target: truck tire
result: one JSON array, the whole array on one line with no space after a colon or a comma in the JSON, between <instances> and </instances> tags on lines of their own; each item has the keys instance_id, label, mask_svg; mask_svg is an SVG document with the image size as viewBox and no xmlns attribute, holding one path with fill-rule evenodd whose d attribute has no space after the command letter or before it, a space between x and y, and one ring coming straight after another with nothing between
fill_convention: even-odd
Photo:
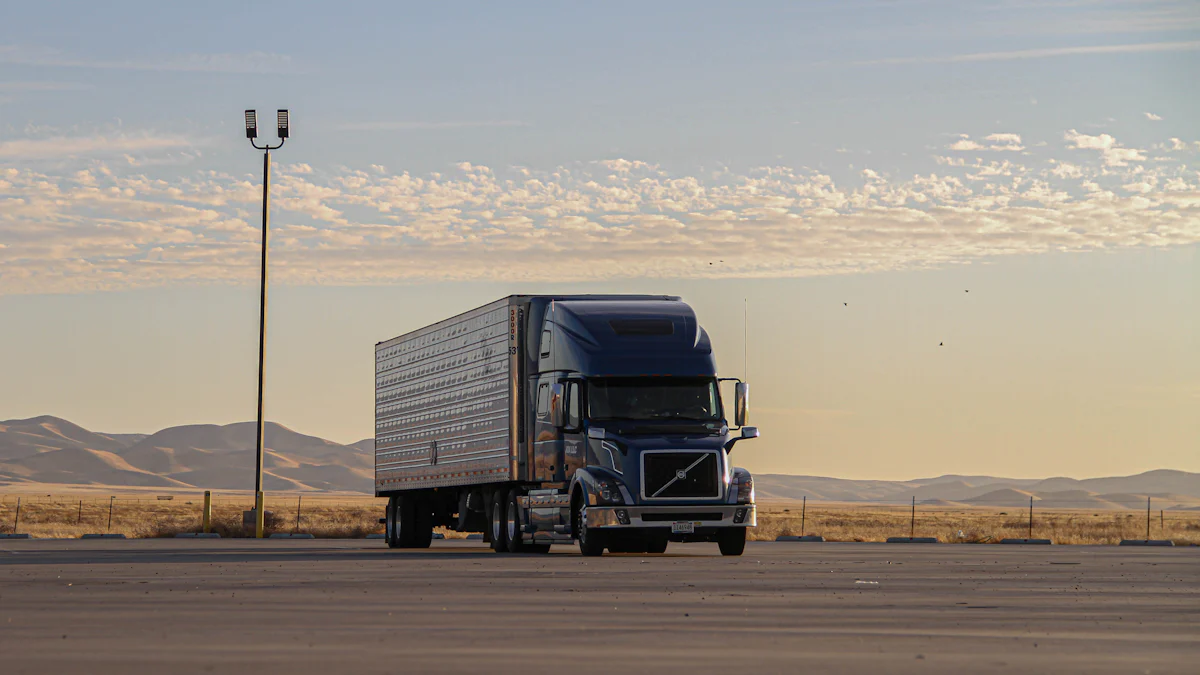
<instances>
[{"instance_id":1,"label":"truck tire","mask_svg":"<svg viewBox=\"0 0 1200 675\"><path fill-rule=\"evenodd\" d=\"M396 495L395 500L395 506L392 519L393 525L392 543L390 545L394 548L412 548L415 528L414 515L414 498L410 495Z\"/></svg>"},{"instance_id":2,"label":"truck tire","mask_svg":"<svg viewBox=\"0 0 1200 675\"><path fill-rule=\"evenodd\" d=\"M717 536L717 540L721 554L724 556L739 556L743 554L746 542L746 528L742 527L735 527L721 530Z\"/></svg>"},{"instance_id":3,"label":"truck tire","mask_svg":"<svg viewBox=\"0 0 1200 675\"><path fill-rule=\"evenodd\" d=\"M395 548L399 547L397 521L397 517L398 497L394 495L389 497L385 512L385 539L386 543L389 548Z\"/></svg>"},{"instance_id":4,"label":"truck tire","mask_svg":"<svg viewBox=\"0 0 1200 675\"><path fill-rule=\"evenodd\" d=\"M504 526L505 530L504 535L509 553L526 553L526 546L523 541L522 526L518 501L520 494L519 490L515 488L508 492L505 502Z\"/></svg>"},{"instance_id":5,"label":"truck tire","mask_svg":"<svg viewBox=\"0 0 1200 675\"><path fill-rule=\"evenodd\" d=\"M429 548L431 543L433 525L432 506L429 500L421 497L414 497L409 499L412 505L411 510L411 525L409 529L409 535L408 548Z\"/></svg>"},{"instance_id":6,"label":"truck tire","mask_svg":"<svg viewBox=\"0 0 1200 675\"><path fill-rule=\"evenodd\" d=\"M603 533L587 527L586 520L586 505L581 503L574 511L574 520L573 529L579 543L581 554L586 557L595 557L603 555L605 544Z\"/></svg>"},{"instance_id":7,"label":"truck tire","mask_svg":"<svg viewBox=\"0 0 1200 675\"><path fill-rule=\"evenodd\" d=\"M645 553L656 554L661 554L666 551L669 541L669 537L666 533L658 534L653 533L647 536L646 549Z\"/></svg>"},{"instance_id":8,"label":"truck tire","mask_svg":"<svg viewBox=\"0 0 1200 675\"><path fill-rule=\"evenodd\" d=\"M505 492L500 489L493 493L488 509L489 521L489 527L491 538L490 544L493 551L500 553L507 552L506 527L504 521L506 506Z\"/></svg>"}]
</instances>

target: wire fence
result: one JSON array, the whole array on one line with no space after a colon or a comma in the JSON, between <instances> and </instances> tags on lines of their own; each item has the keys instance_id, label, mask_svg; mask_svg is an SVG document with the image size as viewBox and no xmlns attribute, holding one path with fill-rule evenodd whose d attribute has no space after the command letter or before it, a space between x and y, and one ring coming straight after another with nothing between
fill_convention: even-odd
<instances>
[{"instance_id":1,"label":"wire fence","mask_svg":"<svg viewBox=\"0 0 1200 675\"><path fill-rule=\"evenodd\" d=\"M33 537L75 537L85 534L123 534L129 537L169 537L179 533L200 532L203 528L205 495L200 494L83 496L46 494L0 495L0 533L26 533ZM302 531L324 537L362 537L383 531L377 520L383 513L383 501L371 496L280 494L266 497L264 513L267 534ZM210 497L210 530L226 537L254 536L254 495L246 493L217 494Z\"/></svg>"},{"instance_id":2,"label":"wire fence","mask_svg":"<svg viewBox=\"0 0 1200 675\"><path fill-rule=\"evenodd\" d=\"M827 541L885 541L893 537L931 538L950 543L990 543L1012 538L1047 539L1060 544L1113 544L1132 539L1163 539L1182 545L1200 545L1200 511L1180 500L1126 494L1121 503L1080 500L1040 500L1035 497L1026 502L963 505L952 500L910 498L907 504L893 500L839 501L817 499L759 500L758 525L749 532L750 539L773 540L781 536L821 536ZM73 537L96 533L119 533L131 537L165 537L184 532L200 532L203 526L204 494L82 496L47 494L0 495L0 533L26 533L33 537ZM369 495L267 494L264 519L267 533L304 532L319 537L363 537L384 531L378 520L383 515L385 501ZM254 536L252 493L212 493L210 529L226 537ZM441 530L447 537L461 536Z\"/></svg>"},{"instance_id":3,"label":"wire fence","mask_svg":"<svg viewBox=\"0 0 1200 675\"><path fill-rule=\"evenodd\" d=\"M886 541L890 539L930 539L950 543L994 543L1006 540L1046 540L1060 544L1115 544L1131 540L1169 540L1178 545L1200 545L1200 513L1186 500L1157 498L1143 495L1123 495L1120 502L1099 499L1007 500L1001 503L965 504L946 499L911 497L906 505L895 500L839 501L813 500L804 496L794 500L759 501L757 539L798 536L821 537L827 541Z\"/></svg>"}]
</instances>

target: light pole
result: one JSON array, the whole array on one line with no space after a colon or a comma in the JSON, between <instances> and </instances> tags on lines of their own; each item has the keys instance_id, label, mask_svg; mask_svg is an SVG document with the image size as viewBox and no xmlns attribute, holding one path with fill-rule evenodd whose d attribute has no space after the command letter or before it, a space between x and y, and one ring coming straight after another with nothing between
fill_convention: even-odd
<instances>
[{"instance_id":1,"label":"light pole","mask_svg":"<svg viewBox=\"0 0 1200 675\"><path fill-rule=\"evenodd\" d=\"M256 110L245 110L246 135L255 149L264 150L263 182L262 233L260 288L260 315L259 338L257 418L255 489L255 538L264 538L264 510L263 469L265 423L264 418L264 386L268 276L269 194L270 152L281 147L289 136L289 112L281 109L277 111L277 132L279 143L273 146L266 144L260 146L254 141L257 137Z\"/></svg>"}]
</instances>

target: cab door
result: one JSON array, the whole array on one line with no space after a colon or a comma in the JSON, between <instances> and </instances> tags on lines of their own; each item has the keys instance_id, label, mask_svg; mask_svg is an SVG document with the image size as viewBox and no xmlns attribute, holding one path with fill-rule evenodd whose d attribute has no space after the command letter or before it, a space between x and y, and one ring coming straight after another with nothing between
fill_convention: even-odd
<instances>
[{"instance_id":1,"label":"cab door","mask_svg":"<svg viewBox=\"0 0 1200 675\"><path fill-rule=\"evenodd\" d=\"M533 475L535 481L550 482L561 481L564 470L562 458L563 450L563 441L561 429L557 425L552 413L557 382L554 374L543 374L536 379L535 411L533 428L534 468Z\"/></svg>"},{"instance_id":2,"label":"cab door","mask_svg":"<svg viewBox=\"0 0 1200 675\"><path fill-rule=\"evenodd\" d=\"M562 401L563 475L563 480L570 480L577 469L586 466L587 442L583 425L583 382L578 379L571 378L561 380L562 390Z\"/></svg>"}]
</instances>

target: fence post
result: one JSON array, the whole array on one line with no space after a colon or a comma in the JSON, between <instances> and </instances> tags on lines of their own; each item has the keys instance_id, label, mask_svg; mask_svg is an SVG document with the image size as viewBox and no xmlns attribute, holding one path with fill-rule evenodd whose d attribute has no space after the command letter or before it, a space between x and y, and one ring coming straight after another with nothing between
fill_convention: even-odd
<instances>
[{"instance_id":1,"label":"fence post","mask_svg":"<svg viewBox=\"0 0 1200 675\"><path fill-rule=\"evenodd\" d=\"M211 532L211 491L207 490L204 493L204 497L202 521L203 532L207 534Z\"/></svg>"},{"instance_id":2,"label":"fence post","mask_svg":"<svg viewBox=\"0 0 1200 675\"><path fill-rule=\"evenodd\" d=\"M802 515L801 532L801 536L804 536L806 533L805 527L806 511L806 496L803 496L802 501Z\"/></svg>"},{"instance_id":3,"label":"fence post","mask_svg":"<svg viewBox=\"0 0 1200 675\"><path fill-rule=\"evenodd\" d=\"M19 519L21 503L21 499L22 498L18 497L16 505L16 513L14 521L13 531L14 535L18 533Z\"/></svg>"},{"instance_id":4,"label":"fence post","mask_svg":"<svg viewBox=\"0 0 1200 675\"><path fill-rule=\"evenodd\" d=\"M116 496L110 496L110 507L109 511L108 520L107 531L111 532L112 519L113 511L113 504Z\"/></svg>"},{"instance_id":5,"label":"fence post","mask_svg":"<svg viewBox=\"0 0 1200 675\"><path fill-rule=\"evenodd\" d=\"M1029 519L1028 532L1028 538L1032 540L1033 524L1033 504L1034 500L1033 495L1030 495Z\"/></svg>"},{"instance_id":6,"label":"fence post","mask_svg":"<svg viewBox=\"0 0 1200 675\"><path fill-rule=\"evenodd\" d=\"M912 498L912 514L910 524L910 540L915 537L915 494Z\"/></svg>"},{"instance_id":7,"label":"fence post","mask_svg":"<svg viewBox=\"0 0 1200 675\"><path fill-rule=\"evenodd\" d=\"M301 505L302 495L298 495L297 504L297 512L296 521L295 525L294 532L298 532L300 523L301 515Z\"/></svg>"},{"instance_id":8,"label":"fence post","mask_svg":"<svg viewBox=\"0 0 1200 675\"><path fill-rule=\"evenodd\" d=\"M1165 533L1165 527L1164 510L1160 510L1160 533Z\"/></svg>"},{"instance_id":9,"label":"fence post","mask_svg":"<svg viewBox=\"0 0 1200 675\"><path fill-rule=\"evenodd\" d=\"M1151 534L1151 500L1150 496L1147 496L1147 513L1146 540L1149 541Z\"/></svg>"},{"instance_id":10,"label":"fence post","mask_svg":"<svg viewBox=\"0 0 1200 675\"><path fill-rule=\"evenodd\" d=\"M81 525L82 509L82 500L79 501L77 516L77 526Z\"/></svg>"}]
</instances>

